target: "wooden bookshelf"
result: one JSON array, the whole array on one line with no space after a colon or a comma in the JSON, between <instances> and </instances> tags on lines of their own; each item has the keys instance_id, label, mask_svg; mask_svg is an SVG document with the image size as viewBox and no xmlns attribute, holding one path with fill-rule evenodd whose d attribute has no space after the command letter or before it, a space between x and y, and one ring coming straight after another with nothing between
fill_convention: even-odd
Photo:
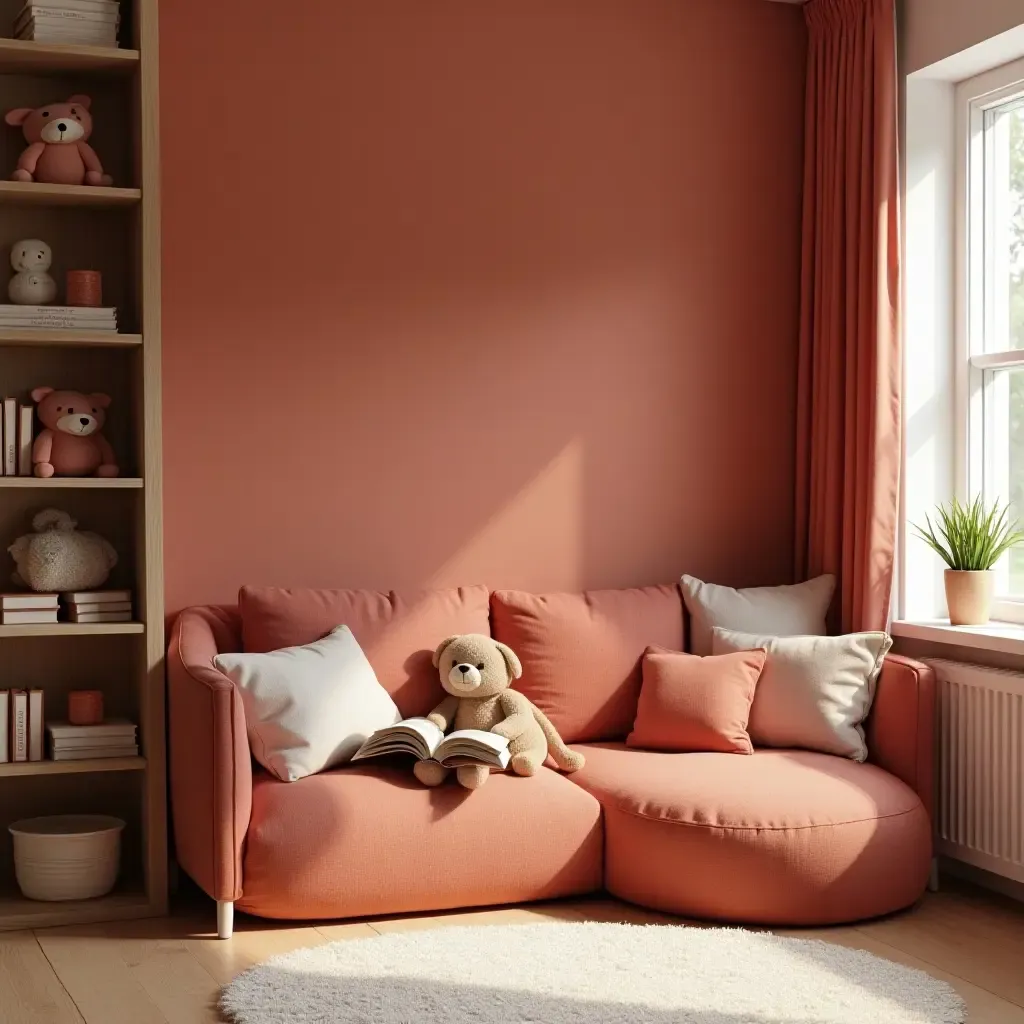
<instances>
[{"instance_id":1,"label":"wooden bookshelf","mask_svg":"<svg viewBox=\"0 0 1024 1024\"><path fill-rule=\"evenodd\" d=\"M140 203L142 196L138 188L61 185L4 180L0 182L0 203L10 205L72 206L101 208L134 206Z\"/></svg>"},{"instance_id":2,"label":"wooden bookshelf","mask_svg":"<svg viewBox=\"0 0 1024 1024\"><path fill-rule=\"evenodd\" d=\"M142 345L141 334L122 333L111 331L97 331L26 329L1 329L0 334L0 346L28 347L33 346L81 347L88 348L133 347Z\"/></svg>"},{"instance_id":3,"label":"wooden bookshelf","mask_svg":"<svg viewBox=\"0 0 1024 1024\"><path fill-rule=\"evenodd\" d=\"M26 74L43 75L56 72L76 74L88 71L132 76L137 70L140 58L139 51L134 49L121 49L84 45L46 44L0 37L0 74Z\"/></svg>"},{"instance_id":4,"label":"wooden bookshelf","mask_svg":"<svg viewBox=\"0 0 1024 1024\"><path fill-rule=\"evenodd\" d=\"M31 388L42 385L108 393L113 398L105 431L117 455L122 475L114 479L0 477L0 549L30 529L32 514L47 506L68 510L82 529L98 532L114 544L120 558L106 586L132 589L135 622L95 624L67 623L0 626L0 658L13 686L43 689L48 719L66 718L66 696L71 689L102 689L108 714L138 722L140 757L0 764L0 930L100 922L164 914L167 907L167 855L162 515L159 130L158 0L121 0L123 49L43 44L0 38L0 104L5 109L43 104L79 92L90 94L96 126L91 142L116 183L108 188L0 181L0 261L6 267L10 245L24 237L44 238L54 250L53 274L61 290L66 269L94 267L102 272L105 301L118 307L118 324L127 333L6 329L0 331L0 394L26 402ZM119 889L102 899L55 904L33 902L17 894L8 824L20 818L60 813L108 813L125 820ZM0 180L8 177L21 150L16 131L0 134ZM0 0L0 32L8 31L22 0Z\"/></svg>"},{"instance_id":5,"label":"wooden bookshelf","mask_svg":"<svg viewBox=\"0 0 1024 1024\"><path fill-rule=\"evenodd\" d=\"M145 623L135 622L113 623L81 623L60 622L43 624L0 625L0 638L27 637L49 637L56 638L143 634L146 630Z\"/></svg>"},{"instance_id":6,"label":"wooden bookshelf","mask_svg":"<svg viewBox=\"0 0 1024 1024\"><path fill-rule=\"evenodd\" d=\"M117 490L135 490L144 488L144 481L137 477L94 478L56 477L45 478L27 477L0 477L0 489L39 490L47 491L64 489Z\"/></svg>"},{"instance_id":7,"label":"wooden bookshelf","mask_svg":"<svg viewBox=\"0 0 1024 1024\"><path fill-rule=\"evenodd\" d=\"M146 768L146 758L139 757L118 757L60 761L50 760L0 764L0 779L7 777L96 773L119 771L140 771Z\"/></svg>"}]
</instances>

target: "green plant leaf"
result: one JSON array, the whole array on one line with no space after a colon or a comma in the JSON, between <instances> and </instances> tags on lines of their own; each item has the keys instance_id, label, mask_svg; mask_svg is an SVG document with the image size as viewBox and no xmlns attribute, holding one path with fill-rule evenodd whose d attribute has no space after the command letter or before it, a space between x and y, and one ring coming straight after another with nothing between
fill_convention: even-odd
<instances>
[{"instance_id":1,"label":"green plant leaf","mask_svg":"<svg viewBox=\"0 0 1024 1024\"><path fill-rule=\"evenodd\" d=\"M926 513L924 527L911 523L917 536L932 548L949 568L960 571L982 571L991 569L1006 552L1024 542L1024 531L1017 520L1009 518L1009 506L996 501L989 508L979 494L966 504L954 497L948 505L939 505L936 509L935 524Z\"/></svg>"}]
</instances>

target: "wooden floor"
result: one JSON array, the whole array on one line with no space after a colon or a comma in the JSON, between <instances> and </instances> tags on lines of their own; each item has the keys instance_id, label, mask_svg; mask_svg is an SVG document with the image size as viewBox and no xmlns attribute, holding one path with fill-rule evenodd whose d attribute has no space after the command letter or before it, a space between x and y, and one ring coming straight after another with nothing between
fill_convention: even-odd
<instances>
[{"instance_id":1,"label":"wooden floor","mask_svg":"<svg viewBox=\"0 0 1024 1024\"><path fill-rule=\"evenodd\" d=\"M248 966L292 949L410 928L438 928L458 924L495 924L557 920L606 920L636 923L687 923L604 898L590 898L541 905L311 926L294 927L238 916L234 939L220 942L213 936L214 914L212 903L190 899L171 917L158 920L0 934L0 1021L9 1024L212 1024L222 1021L215 1008L219 988ZM970 888L960 887L927 896L919 907L901 915L852 928L786 932L858 948L918 968L952 983L969 1005L969 1024L1024 1024L1024 906Z\"/></svg>"}]
</instances>

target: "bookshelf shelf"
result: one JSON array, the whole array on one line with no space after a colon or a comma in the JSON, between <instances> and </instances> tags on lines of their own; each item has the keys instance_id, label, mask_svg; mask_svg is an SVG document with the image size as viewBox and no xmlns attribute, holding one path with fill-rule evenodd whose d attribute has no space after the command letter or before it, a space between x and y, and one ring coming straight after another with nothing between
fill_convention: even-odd
<instances>
[{"instance_id":1,"label":"bookshelf shelf","mask_svg":"<svg viewBox=\"0 0 1024 1024\"><path fill-rule=\"evenodd\" d=\"M34 74L78 72L99 72L124 75L132 74L139 64L140 55L138 50L82 45L46 44L0 37L0 74Z\"/></svg>"},{"instance_id":2,"label":"bookshelf shelf","mask_svg":"<svg viewBox=\"0 0 1024 1024\"><path fill-rule=\"evenodd\" d=\"M145 632L145 624L138 622L114 623L75 623L59 622L42 624L0 625L0 638L19 637L66 637L141 634Z\"/></svg>"},{"instance_id":3,"label":"bookshelf shelf","mask_svg":"<svg viewBox=\"0 0 1024 1024\"><path fill-rule=\"evenodd\" d=\"M43 902L30 900L15 894L0 895L0 931L5 931L103 922L146 917L160 913L160 908L152 905L145 893L129 891L89 900L58 902Z\"/></svg>"},{"instance_id":4,"label":"bookshelf shelf","mask_svg":"<svg viewBox=\"0 0 1024 1024\"><path fill-rule=\"evenodd\" d=\"M0 329L0 347L62 347L104 348L135 347L142 344L142 336L138 334L126 334L108 331L49 330L37 329Z\"/></svg>"},{"instance_id":5,"label":"bookshelf shelf","mask_svg":"<svg viewBox=\"0 0 1024 1024\"><path fill-rule=\"evenodd\" d=\"M94 477L53 477L44 479L33 477L0 477L0 489L38 489L43 490L66 489L113 490L140 489L144 487L144 482L141 478L133 477L100 478Z\"/></svg>"},{"instance_id":6,"label":"bookshelf shelf","mask_svg":"<svg viewBox=\"0 0 1024 1024\"><path fill-rule=\"evenodd\" d=\"M118 771L138 771L146 768L146 758L140 757L100 758L73 761L45 761L10 763L0 764L0 778L26 776L83 774Z\"/></svg>"},{"instance_id":7,"label":"bookshelf shelf","mask_svg":"<svg viewBox=\"0 0 1024 1024\"><path fill-rule=\"evenodd\" d=\"M0 203L14 205L41 206L104 207L131 207L141 202L141 190L134 188L47 184L34 182L0 181Z\"/></svg>"}]
</instances>

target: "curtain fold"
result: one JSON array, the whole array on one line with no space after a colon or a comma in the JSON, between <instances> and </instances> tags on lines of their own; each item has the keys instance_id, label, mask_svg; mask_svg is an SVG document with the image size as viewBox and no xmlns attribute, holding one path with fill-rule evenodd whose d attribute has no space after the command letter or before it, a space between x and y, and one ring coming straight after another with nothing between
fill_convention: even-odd
<instances>
[{"instance_id":1,"label":"curtain fold","mask_svg":"<svg viewBox=\"0 0 1024 1024\"><path fill-rule=\"evenodd\" d=\"M898 522L901 441L900 238L898 150L898 89L894 0L811 0L804 7L809 35L804 186L801 332L798 376L796 564L799 579L831 571L839 578L832 626L844 632L887 628Z\"/></svg>"}]
</instances>

